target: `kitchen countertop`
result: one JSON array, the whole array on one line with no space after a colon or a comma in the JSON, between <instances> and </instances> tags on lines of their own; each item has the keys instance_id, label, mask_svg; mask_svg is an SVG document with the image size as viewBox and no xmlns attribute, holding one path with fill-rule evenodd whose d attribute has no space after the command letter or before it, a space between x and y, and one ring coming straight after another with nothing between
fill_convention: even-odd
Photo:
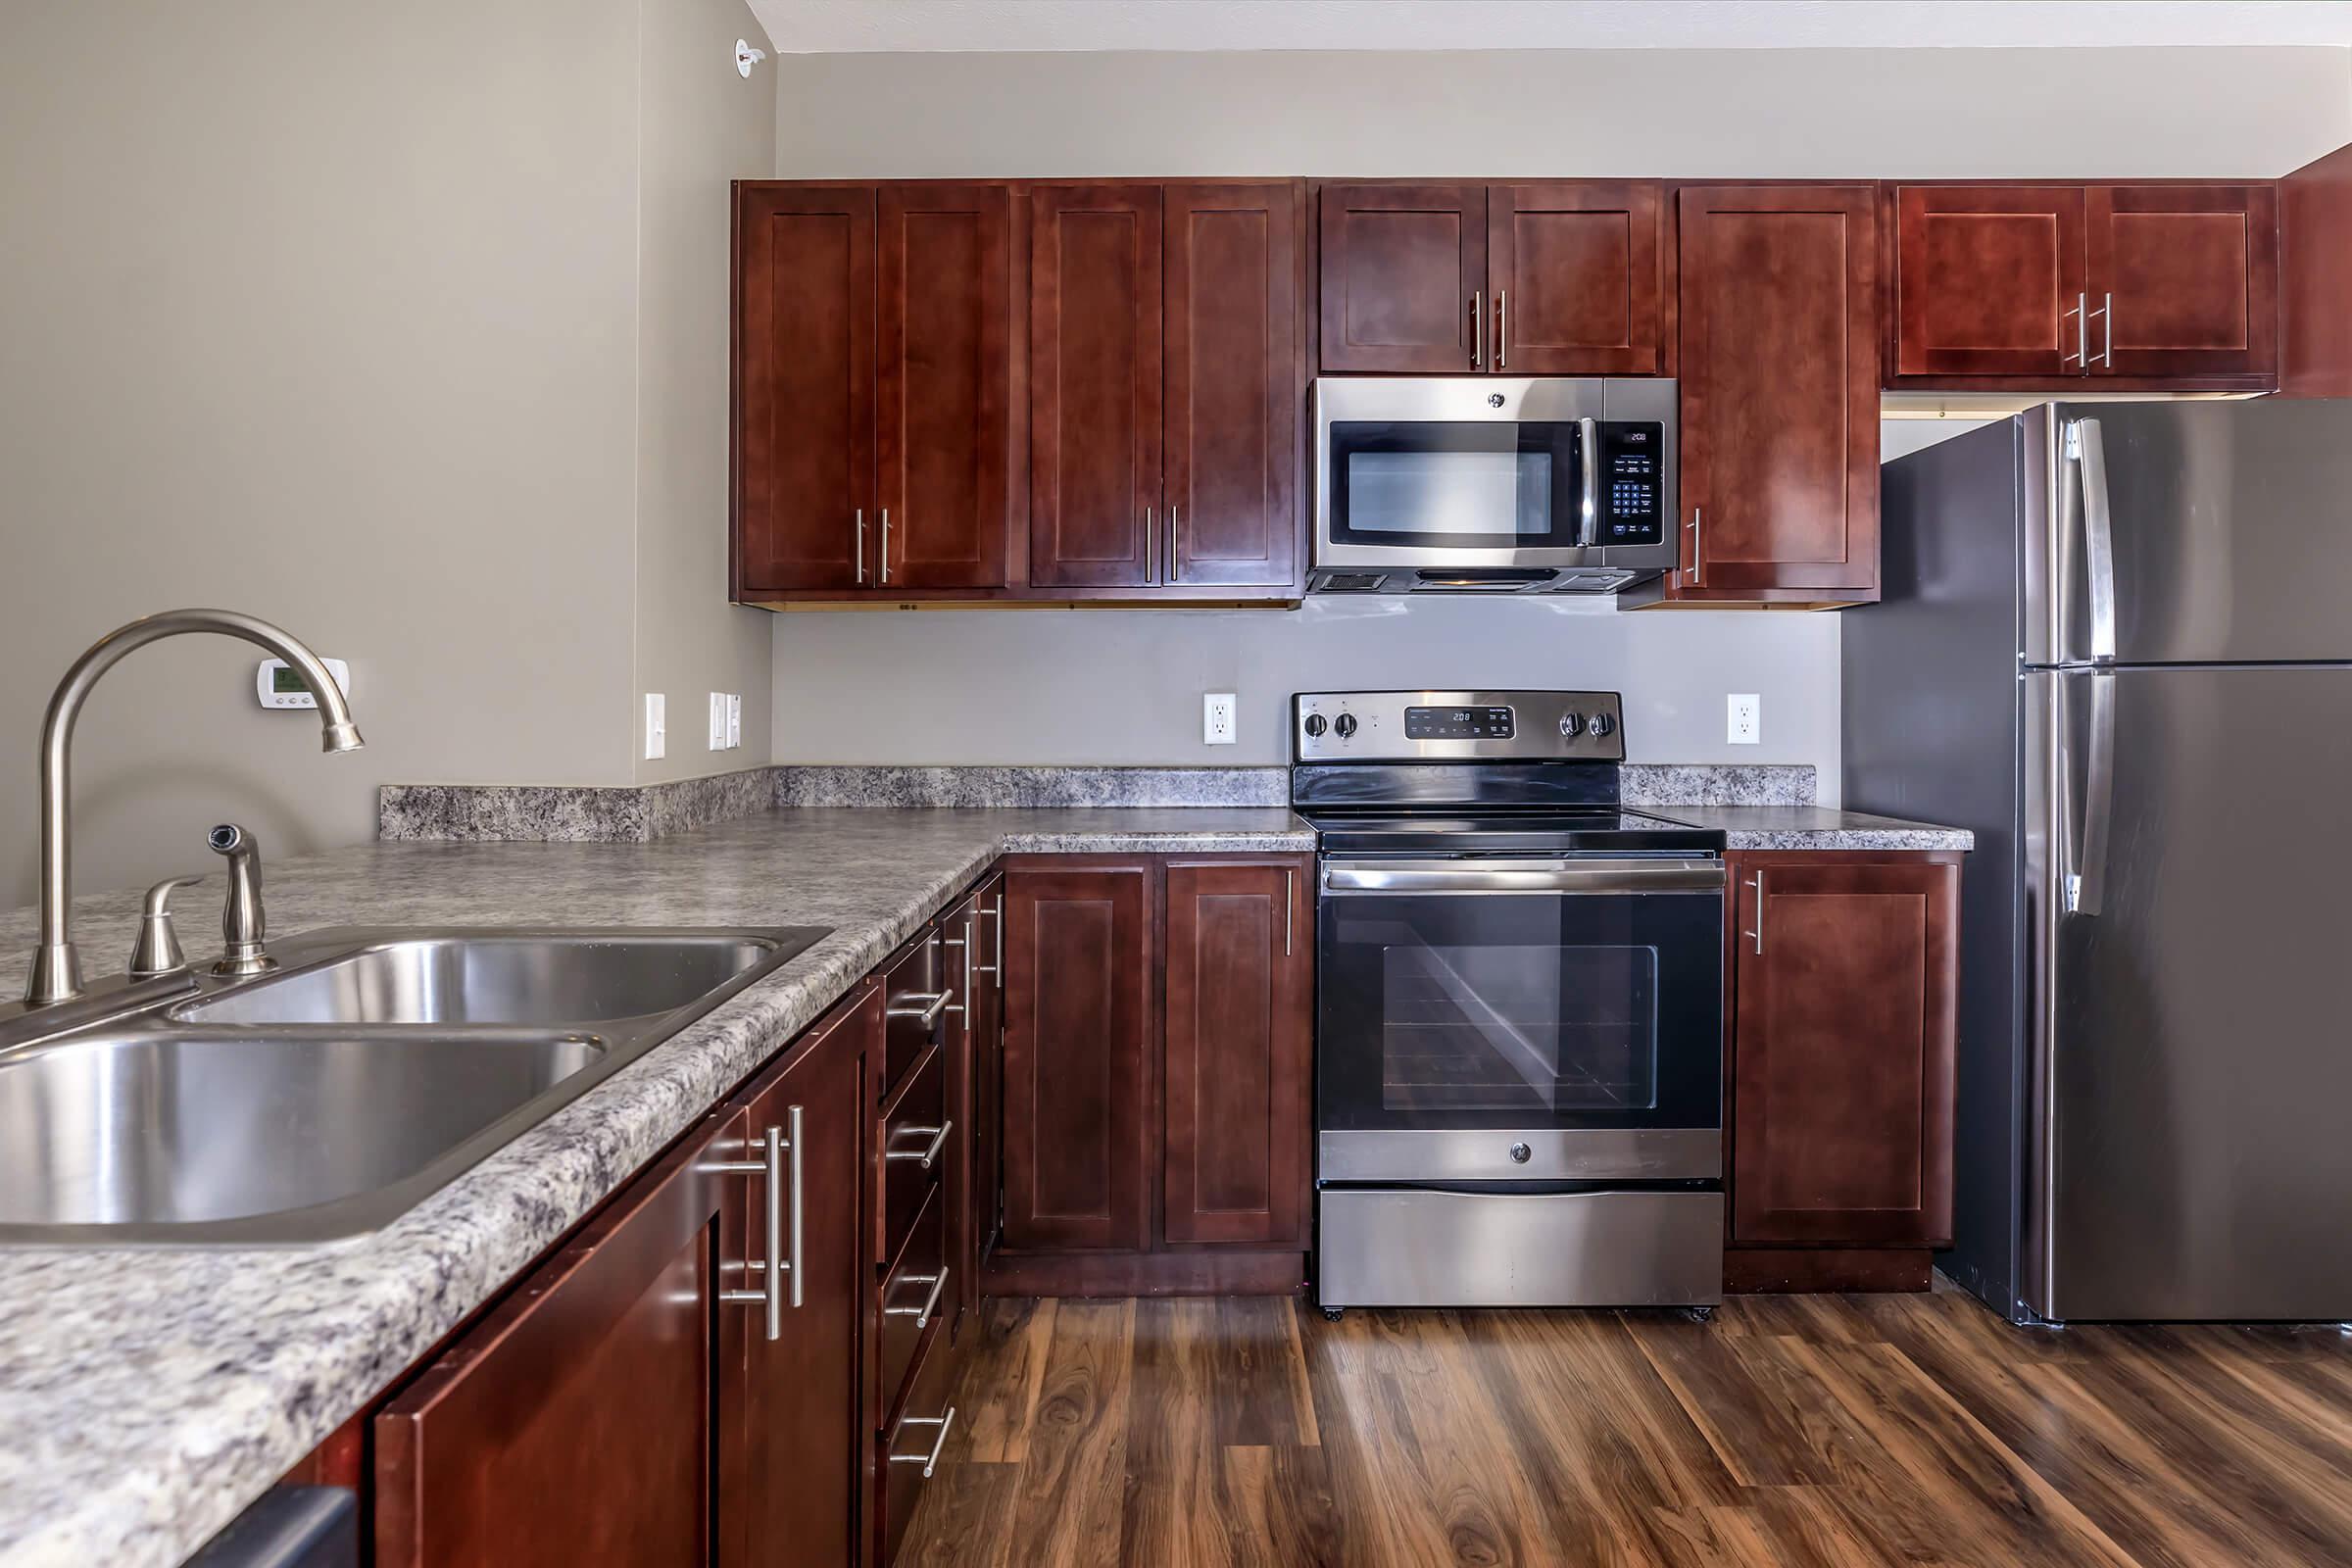
<instances>
[{"instance_id":1,"label":"kitchen countertop","mask_svg":"<svg viewBox=\"0 0 2352 1568\"><path fill-rule=\"evenodd\" d=\"M409 843L368 845L267 865L270 926L279 933L355 923L833 926L826 939L464 1174L383 1230L345 1242L269 1250L9 1250L0 1266L0 1565L164 1567L186 1557L865 974L1002 853L1307 851L1313 836L1286 808L792 810L747 817L644 844ZM88 973L121 972L134 935L137 893L76 899L75 928ZM36 923L30 909L0 915L0 986L20 995ZM199 900L183 896L182 932L201 955Z\"/></svg>"},{"instance_id":2,"label":"kitchen countertop","mask_svg":"<svg viewBox=\"0 0 2352 1568\"><path fill-rule=\"evenodd\" d=\"M1049 809L787 808L642 843L380 843L269 864L271 928L283 934L343 924L826 925L832 935L455 1180L383 1230L340 1243L262 1250L8 1249L0 1283L0 1568L105 1562L118 1568L177 1564L598 1204L1004 853L1307 852L1313 833L1283 808L1124 808ZM1662 813L1725 829L1739 848L1966 849L1969 835L1813 807L1659 807ZM136 929L137 893L77 898L74 924L88 973L120 972ZM0 988L19 993L36 928L32 910L0 914ZM183 900L182 930L199 933L198 904Z\"/></svg>"}]
</instances>

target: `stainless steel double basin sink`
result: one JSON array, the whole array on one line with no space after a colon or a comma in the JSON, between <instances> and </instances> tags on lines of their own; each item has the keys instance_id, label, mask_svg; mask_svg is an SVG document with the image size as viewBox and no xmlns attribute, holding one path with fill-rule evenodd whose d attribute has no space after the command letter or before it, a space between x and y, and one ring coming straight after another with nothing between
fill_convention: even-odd
<instances>
[{"instance_id":1,"label":"stainless steel double basin sink","mask_svg":"<svg viewBox=\"0 0 2352 1568\"><path fill-rule=\"evenodd\" d=\"M73 1030L0 1051L0 1244L252 1246L318 1242L374 1230L829 933L825 927L496 930L341 927L279 942L279 970L223 987L209 980Z\"/></svg>"}]
</instances>

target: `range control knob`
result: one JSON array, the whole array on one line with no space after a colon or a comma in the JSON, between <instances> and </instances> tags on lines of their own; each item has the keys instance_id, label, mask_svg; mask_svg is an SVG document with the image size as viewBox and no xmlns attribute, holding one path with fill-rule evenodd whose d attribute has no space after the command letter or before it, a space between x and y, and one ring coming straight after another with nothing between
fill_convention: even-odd
<instances>
[{"instance_id":1,"label":"range control knob","mask_svg":"<svg viewBox=\"0 0 2352 1568\"><path fill-rule=\"evenodd\" d=\"M1310 713L1303 719L1303 729L1309 737L1320 737L1329 727L1327 720L1319 713Z\"/></svg>"},{"instance_id":2,"label":"range control knob","mask_svg":"<svg viewBox=\"0 0 2352 1568\"><path fill-rule=\"evenodd\" d=\"M1584 716L1576 712L1572 711L1562 714L1558 726L1560 734L1565 738L1573 739L1582 733L1586 725Z\"/></svg>"},{"instance_id":3,"label":"range control knob","mask_svg":"<svg viewBox=\"0 0 2352 1568\"><path fill-rule=\"evenodd\" d=\"M1352 736L1357 728L1357 721L1351 713L1342 712L1334 722L1335 731L1343 739Z\"/></svg>"},{"instance_id":4,"label":"range control knob","mask_svg":"<svg viewBox=\"0 0 2352 1568\"><path fill-rule=\"evenodd\" d=\"M1594 714L1590 721L1590 731L1594 738L1605 738L1617 729L1617 721L1608 713L1602 712Z\"/></svg>"},{"instance_id":5,"label":"range control knob","mask_svg":"<svg viewBox=\"0 0 2352 1568\"><path fill-rule=\"evenodd\" d=\"M1532 1149L1527 1143L1514 1143L1509 1150L1509 1157L1516 1163L1524 1164L1529 1162L1532 1157Z\"/></svg>"}]
</instances>

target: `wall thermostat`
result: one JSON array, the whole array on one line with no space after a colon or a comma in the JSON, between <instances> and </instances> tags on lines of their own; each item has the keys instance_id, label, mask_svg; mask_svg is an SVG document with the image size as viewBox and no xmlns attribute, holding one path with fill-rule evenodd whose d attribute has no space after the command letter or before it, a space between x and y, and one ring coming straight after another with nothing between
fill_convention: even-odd
<instances>
[{"instance_id":1,"label":"wall thermostat","mask_svg":"<svg viewBox=\"0 0 2352 1568\"><path fill-rule=\"evenodd\" d=\"M315 710L318 703L299 671L277 658L261 661L257 673L257 695L262 708L283 710ZM347 662L334 659L322 659L323 662L347 699L350 693L350 676Z\"/></svg>"}]
</instances>

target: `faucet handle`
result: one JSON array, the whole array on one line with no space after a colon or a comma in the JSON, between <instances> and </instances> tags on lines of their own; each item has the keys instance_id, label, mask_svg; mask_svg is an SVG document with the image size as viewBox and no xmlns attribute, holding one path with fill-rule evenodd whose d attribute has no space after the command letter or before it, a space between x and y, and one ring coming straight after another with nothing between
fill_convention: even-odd
<instances>
[{"instance_id":1,"label":"faucet handle","mask_svg":"<svg viewBox=\"0 0 2352 1568\"><path fill-rule=\"evenodd\" d=\"M127 973L133 979L150 979L183 972L190 966L174 932L169 902L177 889L207 880L202 874L168 878L154 885L145 896L141 924Z\"/></svg>"}]
</instances>

